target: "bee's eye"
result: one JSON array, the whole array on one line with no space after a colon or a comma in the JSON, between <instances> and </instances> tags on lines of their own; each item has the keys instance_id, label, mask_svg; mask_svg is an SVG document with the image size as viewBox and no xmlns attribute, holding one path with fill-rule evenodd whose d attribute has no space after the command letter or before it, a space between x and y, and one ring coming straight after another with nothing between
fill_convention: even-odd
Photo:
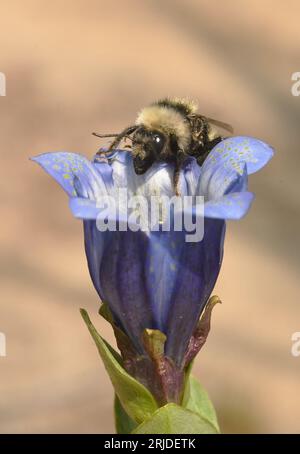
<instances>
[{"instance_id":1,"label":"bee's eye","mask_svg":"<svg viewBox=\"0 0 300 454\"><path fill-rule=\"evenodd\" d=\"M152 137L152 141L154 148L157 153L161 152L161 151L163 147L165 142L165 138L163 134L158 133L154 133Z\"/></svg>"}]
</instances>

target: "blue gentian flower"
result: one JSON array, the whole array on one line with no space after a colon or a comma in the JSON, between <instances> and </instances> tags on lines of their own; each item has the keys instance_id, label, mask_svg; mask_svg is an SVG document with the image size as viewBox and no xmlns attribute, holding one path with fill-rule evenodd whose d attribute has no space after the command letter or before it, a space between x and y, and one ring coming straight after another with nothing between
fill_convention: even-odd
<instances>
[{"instance_id":1,"label":"blue gentian flower","mask_svg":"<svg viewBox=\"0 0 300 454\"><path fill-rule=\"evenodd\" d=\"M261 169L273 155L272 148L259 140L248 137L232 137L222 141L212 150L201 167L193 157L187 159L181 171L180 180L180 195L204 196L204 238L198 242L185 242L185 231L154 232L150 231L110 231L102 232L97 229L96 220L99 215L98 203L104 195L113 194L117 188L127 188L129 194L149 196L155 194L172 196L174 192L172 176L174 169L171 163L156 163L143 175L135 175L130 153L119 149L108 158L96 156L91 162L81 155L67 152L45 153L33 159L63 187L70 199L70 207L75 217L83 220L86 256L92 281L102 301L107 303L116 324L130 339L137 353L143 355L144 349L142 334L145 328L158 329L166 335L165 353L180 369L183 365L188 345L200 315L213 289L219 273L222 261L226 219L241 219L247 213L254 196L247 188L248 175Z\"/></svg>"}]
</instances>

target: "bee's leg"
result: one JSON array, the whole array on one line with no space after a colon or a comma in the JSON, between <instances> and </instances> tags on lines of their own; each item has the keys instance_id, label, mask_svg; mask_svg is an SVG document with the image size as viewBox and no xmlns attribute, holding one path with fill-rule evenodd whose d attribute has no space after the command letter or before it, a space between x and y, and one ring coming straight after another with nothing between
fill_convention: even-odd
<instances>
[{"instance_id":1,"label":"bee's leg","mask_svg":"<svg viewBox=\"0 0 300 454\"><path fill-rule=\"evenodd\" d=\"M174 172L173 182L176 196L180 196L180 192L178 187L180 174L180 168L177 166L176 165Z\"/></svg>"},{"instance_id":2,"label":"bee's leg","mask_svg":"<svg viewBox=\"0 0 300 454\"><path fill-rule=\"evenodd\" d=\"M173 182L176 196L180 196L179 183L180 174L181 168L183 163L186 158L186 155L180 150L179 149L177 156L177 158L175 162L175 166L173 178Z\"/></svg>"}]
</instances>

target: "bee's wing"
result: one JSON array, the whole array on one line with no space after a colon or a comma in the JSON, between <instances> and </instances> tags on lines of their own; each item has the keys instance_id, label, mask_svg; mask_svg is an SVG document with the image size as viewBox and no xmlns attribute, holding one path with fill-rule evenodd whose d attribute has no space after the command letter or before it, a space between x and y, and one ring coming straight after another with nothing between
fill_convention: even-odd
<instances>
[{"instance_id":1,"label":"bee's wing","mask_svg":"<svg viewBox=\"0 0 300 454\"><path fill-rule=\"evenodd\" d=\"M228 132L232 133L234 132L233 128L230 124L217 120L211 118L205 117L208 122L223 129L228 131Z\"/></svg>"}]
</instances>

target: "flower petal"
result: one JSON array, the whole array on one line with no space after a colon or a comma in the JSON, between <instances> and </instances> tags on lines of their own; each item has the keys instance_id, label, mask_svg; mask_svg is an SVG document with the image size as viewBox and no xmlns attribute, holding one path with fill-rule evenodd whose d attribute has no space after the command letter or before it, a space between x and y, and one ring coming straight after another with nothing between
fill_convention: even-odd
<instances>
[{"instance_id":1,"label":"flower petal","mask_svg":"<svg viewBox=\"0 0 300 454\"><path fill-rule=\"evenodd\" d=\"M105 223L105 231L107 228L107 223L110 222L108 230L113 231L118 230L121 222L123 226L129 224L132 230L138 230L139 226L133 222L128 223L127 212L121 211L117 205L113 203L115 199L110 196L103 195L98 201L88 199L81 197L74 197L70 198L69 203L70 208L74 217L84 220L93 220L99 223L102 221L103 229ZM104 230L98 229L102 232Z\"/></svg>"},{"instance_id":2,"label":"flower petal","mask_svg":"<svg viewBox=\"0 0 300 454\"><path fill-rule=\"evenodd\" d=\"M98 215L99 215L99 208L97 207L97 203L93 200L88 199L81 197L72 197L69 201L69 205L72 212L73 216L79 219L86 220L92 219L96 220Z\"/></svg>"},{"instance_id":3,"label":"flower petal","mask_svg":"<svg viewBox=\"0 0 300 454\"><path fill-rule=\"evenodd\" d=\"M133 342L137 350L142 354L143 350L141 335L144 329L155 327L151 307L149 303L146 281L145 257L149 246L149 237L140 231L136 232L129 231L123 232L100 232L97 228L95 221L85 221L84 224L86 255L87 255L90 273L95 287L103 301L107 302L112 313L115 321L127 334Z\"/></svg>"},{"instance_id":4,"label":"flower petal","mask_svg":"<svg viewBox=\"0 0 300 454\"><path fill-rule=\"evenodd\" d=\"M112 178L113 186L115 191L119 188L126 188L128 192L128 196L135 194L136 190L136 186L135 182L136 176L133 165L132 157L129 151L120 149L115 151L107 156L108 163L111 167L112 171Z\"/></svg>"},{"instance_id":5,"label":"flower petal","mask_svg":"<svg viewBox=\"0 0 300 454\"><path fill-rule=\"evenodd\" d=\"M228 219L237 220L242 218L248 211L251 205L254 198L254 194L250 192L235 192L226 195L216 200L211 200L205 203L204 208L205 217L209 218L224 219L224 220Z\"/></svg>"},{"instance_id":6,"label":"flower petal","mask_svg":"<svg viewBox=\"0 0 300 454\"><path fill-rule=\"evenodd\" d=\"M111 232L100 232L96 229L96 225L95 221L84 220L83 224L84 228L84 239L85 249L90 275L95 288L101 299L103 299L103 290L101 285L100 274L100 267L102 263L102 259L105 247L109 242L111 238Z\"/></svg>"},{"instance_id":7,"label":"flower petal","mask_svg":"<svg viewBox=\"0 0 300 454\"><path fill-rule=\"evenodd\" d=\"M205 219L205 223L204 236L202 242L192 243L184 243L179 260L177 264L176 277L174 278L175 284L172 288L172 297L164 332L167 334L166 351L164 352L180 366L188 345L189 340L194 330L200 315L213 289L219 273L222 261L225 230L225 222L221 220L211 219ZM169 285L166 281L164 285Z\"/></svg>"},{"instance_id":8,"label":"flower petal","mask_svg":"<svg viewBox=\"0 0 300 454\"><path fill-rule=\"evenodd\" d=\"M102 178L105 184L107 191L109 192L113 190L113 185L112 168L109 159L105 156L101 156L95 155L93 159L93 164L94 166L101 175Z\"/></svg>"},{"instance_id":9,"label":"flower petal","mask_svg":"<svg viewBox=\"0 0 300 454\"><path fill-rule=\"evenodd\" d=\"M247 166L247 173L251 174L256 172L263 168L272 157L274 153L273 149L267 144L260 140L251 137L243 136L237 136L235 137L230 137L222 141L213 148L203 165L203 169L207 170L207 166L223 165L229 169L231 168L235 170L239 166L241 162L246 162Z\"/></svg>"},{"instance_id":10,"label":"flower petal","mask_svg":"<svg viewBox=\"0 0 300 454\"><path fill-rule=\"evenodd\" d=\"M226 194L238 190L247 190L247 175L246 164L242 162L239 164L238 168L234 168L222 165L221 163L210 165L210 161L205 167L203 166L199 186L198 193L204 196L206 201L212 200L216 200L222 197Z\"/></svg>"},{"instance_id":11,"label":"flower petal","mask_svg":"<svg viewBox=\"0 0 300 454\"><path fill-rule=\"evenodd\" d=\"M135 179L136 185L136 192L138 195L142 195L150 199L151 196L165 196L172 197L175 193L173 180L174 170L174 166L172 163L158 162L152 165L149 170L142 175L136 175ZM179 181L179 184L184 183L184 181Z\"/></svg>"},{"instance_id":12,"label":"flower petal","mask_svg":"<svg viewBox=\"0 0 300 454\"><path fill-rule=\"evenodd\" d=\"M184 232L163 232L151 232L150 237L149 247L146 259L146 268L147 272L146 279L146 284L155 322L155 329L158 329L167 334L167 320L172 302L172 297L176 281L179 277L180 260L182 251L185 246Z\"/></svg>"},{"instance_id":13,"label":"flower petal","mask_svg":"<svg viewBox=\"0 0 300 454\"><path fill-rule=\"evenodd\" d=\"M209 199L215 199L225 194L230 186L238 177L244 173L244 166L246 165L247 174L253 173L259 170L272 158L273 154L272 148L260 140L249 137L239 136L229 138L224 140L214 147L203 164L199 191Z\"/></svg>"},{"instance_id":14,"label":"flower petal","mask_svg":"<svg viewBox=\"0 0 300 454\"><path fill-rule=\"evenodd\" d=\"M105 184L100 174L91 162L84 157L78 154L66 152L55 152L51 153L46 153L33 158L31 159L36 162L50 175L58 182L70 197L78 196L88 198L95 200L102 194L107 192L106 189Z\"/></svg>"},{"instance_id":15,"label":"flower petal","mask_svg":"<svg viewBox=\"0 0 300 454\"><path fill-rule=\"evenodd\" d=\"M127 188L129 197L132 195L142 195L146 197L149 197L153 195L166 195L171 196L175 194L173 182L174 165L166 162L155 162L143 175L137 175L134 169L132 155L126 150L119 150L113 153L113 155L108 157L109 164L111 165L112 169L113 180L115 188ZM186 182L182 182L184 187L185 183Z\"/></svg>"}]
</instances>

